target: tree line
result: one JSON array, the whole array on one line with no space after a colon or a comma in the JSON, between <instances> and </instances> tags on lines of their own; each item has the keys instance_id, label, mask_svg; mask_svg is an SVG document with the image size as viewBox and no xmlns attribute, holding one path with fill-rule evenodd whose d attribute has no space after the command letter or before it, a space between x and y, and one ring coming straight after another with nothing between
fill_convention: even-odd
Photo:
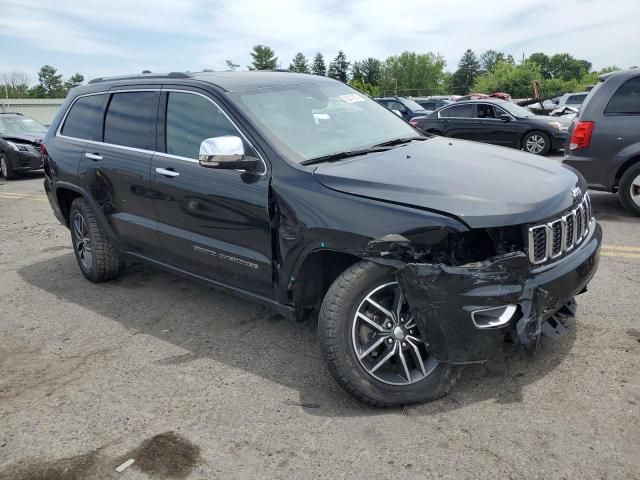
<instances>
[{"instance_id":1,"label":"tree line","mask_svg":"<svg viewBox=\"0 0 640 480\"><path fill-rule=\"evenodd\" d=\"M63 75L58 73L57 69L49 65L45 65L38 71L38 83L30 88L30 79L28 75L20 71L0 72L0 98L64 98L70 89L83 84L85 80L84 76L79 73L74 74L66 80L63 79Z\"/></svg>"},{"instance_id":2,"label":"tree line","mask_svg":"<svg viewBox=\"0 0 640 480\"><path fill-rule=\"evenodd\" d=\"M620 69L615 65L594 72L589 61L576 58L567 53L558 53L550 56L539 52L517 61L510 55L494 50L489 50L479 55L469 48L464 52L454 72L445 71L446 63L442 56L431 52L421 53L406 51L398 55L392 55L383 60L371 57L359 61L349 62L344 51L340 51L327 67L323 54L317 53L310 62L301 51L296 54L288 67L290 71L323 75L342 81L373 95L434 95L443 94L464 95L475 92L482 93L505 92L516 98L532 97L532 81L538 80L542 96L551 96L583 90L597 81L597 75ZM279 62L274 50L264 45L257 45L251 53L253 62L247 67L251 70L275 69Z\"/></svg>"},{"instance_id":3,"label":"tree line","mask_svg":"<svg viewBox=\"0 0 640 480\"><path fill-rule=\"evenodd\" d=\"M440 54L407 51L381 59L370 57L350 62L344 51L340 50L333 59L327 61L321 52L309 59L301 52L296 53L288 67L289 71L327 76L351 85L372 96L385 95L432 95L505 92L516 98L532 97L532 81L538 80L542 96L550 96L582 90L596 82L599 74L620 69L614 65L596 72L589 61L576 58L567 53L558 53L551 56L538 52L517 61L510 55L494 50L489 50L479 55L469 48L464 52L453 73L446 70L446 62ZM85 78L78 72L65 81L53 66L45 65L39 71L37 84L30 88L28 76L20 72L0 73L0 96L12 98L30 97L39 98L63 98L69 89L82 84ZM267 45L256 45L250 53L252 62L246 67L250 70L277 70L281 64L274 50ZM227 58L225 62L228 70L238 70L240 65Z\"/></svg>"}]
</instances>

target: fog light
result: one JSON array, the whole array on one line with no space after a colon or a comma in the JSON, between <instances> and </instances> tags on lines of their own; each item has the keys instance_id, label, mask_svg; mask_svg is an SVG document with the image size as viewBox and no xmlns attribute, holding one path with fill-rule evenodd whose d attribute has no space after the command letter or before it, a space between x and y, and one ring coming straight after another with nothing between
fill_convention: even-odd
<instances>
[{"instance_id":1,"label":"fog light","mask_svg":"<svg viewBox=\"0 0 640 480\"><path fill-rule=\"evenodd\" d=\"M476 310L471 313L472 320L475 326L480 329L498 328L505 325L513 318L517 311L517 305L509 305L507 306L495 307L493 308Z\"/></svg>"}]
</instances>

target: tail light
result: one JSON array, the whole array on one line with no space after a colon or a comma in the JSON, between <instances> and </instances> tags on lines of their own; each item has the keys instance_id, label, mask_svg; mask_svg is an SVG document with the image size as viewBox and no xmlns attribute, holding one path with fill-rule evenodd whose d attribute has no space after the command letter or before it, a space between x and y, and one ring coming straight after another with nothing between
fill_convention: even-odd
<instances>
[{"instance_id":1,"label":"tail light","mask_svg":"<svg viewBox=\"0 0 640 480\"><path fill-rule=\"evenodd\" d=\"M412 119L410 121L409 119L409 123L414 127L417 127L417 121Z\"/></svg>"},{"instance_id":2,"label":"tail light","mask_svg":"<svg viewBox=\"0 0 640 480\"><path fill-rule=\"evenodd\" d=\"M588 147L590 143L591 136L595 123L591 121L578 121L575 125L572 136L570 140L570 150L575 150L581 148Z\"/></svg>"}]
</instances>

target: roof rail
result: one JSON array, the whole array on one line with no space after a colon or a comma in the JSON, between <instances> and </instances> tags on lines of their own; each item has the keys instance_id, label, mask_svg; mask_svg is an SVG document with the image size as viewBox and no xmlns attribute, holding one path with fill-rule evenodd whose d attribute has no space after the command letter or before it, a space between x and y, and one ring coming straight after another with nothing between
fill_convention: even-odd
<instances>
[{"instance_id":1,"label":"roof rail","mask_svg":"<svg viewBox=\"0 0 640 480\"><path fill-rule=\"evenodd\" d=\"M124 80L152 79L169 78L191 78L191 75L181 72L171 72L167 74L141 74L120 76L108 77L101 77L90 80L87 84L93 84L111 81Z\"/></svg>"},{"instance_id":2,"label":"roof rail","mask_svg":"<svg viewBox=\"0 0 640 480\"><path fill-rule=\"evenodd\" d=\"M7 115L16 115L23 116L23 114L19 112L3 111L4 112L0 112L0 115L6 114ZM2 105L3 107L5 106L3 105ZM9 105L8 103L7 105Z\"/></svg>"}]
</instances>

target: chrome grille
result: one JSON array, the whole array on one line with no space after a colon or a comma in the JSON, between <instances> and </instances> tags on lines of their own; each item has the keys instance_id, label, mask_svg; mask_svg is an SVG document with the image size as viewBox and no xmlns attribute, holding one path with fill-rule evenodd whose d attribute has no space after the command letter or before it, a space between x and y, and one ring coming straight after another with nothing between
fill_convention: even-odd
<instances>
[{"instance_id":1,"label":"chrome grille","mask_svg":"<svg viewBox=\"0 0 640 480\"><path fill-rule=\"evenodd\" d=\"M532 264L541 264L553 259L559 258L581 243L586 236L591 225L592 210L589 196L587 192L580 203L572 210L561 217L543 224L531 226L528 231L528 254Z\"/></svg>"}]
</instances>

